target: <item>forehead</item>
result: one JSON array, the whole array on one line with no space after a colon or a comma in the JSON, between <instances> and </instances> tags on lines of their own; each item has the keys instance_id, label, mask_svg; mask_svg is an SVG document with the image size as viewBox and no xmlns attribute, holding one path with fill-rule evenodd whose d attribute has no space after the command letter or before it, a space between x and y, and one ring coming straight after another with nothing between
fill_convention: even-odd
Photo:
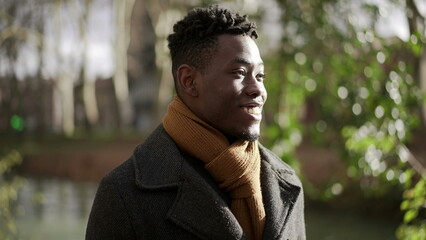
<instances>
[{"instance_id":1,"label":"forehead","mask_svg":"<svg viewBox=\"0 0 426 240\"><path fill-rule=\"evenodd\" d=\"M229 63L229 61L239 61L241 62L248 61L247 64L252 64L257 65L264 64L260 56L259 50L254 40L248 36L223 34L218 36L217 46L217 50L215 58L223 63Z\"/></svg>"}]
</instances>

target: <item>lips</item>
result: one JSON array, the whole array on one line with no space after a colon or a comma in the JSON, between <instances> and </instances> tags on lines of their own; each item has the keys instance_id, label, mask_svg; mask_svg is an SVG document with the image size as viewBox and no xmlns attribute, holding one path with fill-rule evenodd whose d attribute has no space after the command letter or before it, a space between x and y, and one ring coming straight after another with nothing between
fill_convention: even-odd
<instances>
[{"instance_id":1,"label":"lips","mask_svg":"<svg viewBox=\"0 0 426 240\"><path fill-rule=\"evenodd\" d=\"M257 118L261 117L263 103L261 102L251 101L253 102L246 103L241 106L244 111L249 114L256 117Z\"/></svg>"},{"instance_id":2,"label":"lips","mask_svg":"<svg viewBox=\"0 0 426 240\"><path fill-rule=\"evenodd\" d=\"M243 107L243 110L248 113L250 114L254 114L257 115L261 114L261 107L257 106L253 107Z\"/></svg>"}]
</instances>

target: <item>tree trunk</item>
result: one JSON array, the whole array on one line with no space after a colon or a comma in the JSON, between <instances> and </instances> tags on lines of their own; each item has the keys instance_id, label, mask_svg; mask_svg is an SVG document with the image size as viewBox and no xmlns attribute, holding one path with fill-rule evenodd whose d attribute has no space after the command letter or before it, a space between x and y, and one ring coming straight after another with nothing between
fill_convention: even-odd
<instances>
[{"instance_id":1,"label":"tree trunk","mask_svg":"<svg viewBox=\"0 0 426 240\"><path fill-rule=\"evenodd\" d=\"M409 24L409 28L410 34L418 34L416 33L424 34L426 29L426 20L420 13L414 0L406 0L406 5L410 13L406 16ZM426 49L423 49L422 53L418 58L418 65L419 69L418 71L419 85L420 90L421 88L422 93L426 93ZM424 99L421 106L422 115L421 115L423 126L426 127L426 104Z\"/></svg>"},{"instance_id":2,"label":"tree trunk","mask_svg":"<svg viewBox=\"0 0 426 240\"><path fill-rule=\"evenodd\" d=\"M422 93L426 93L426 49L424 49L422 55L419 60L419 85ZM421 104L422 108L422 114L423 126L426 126L426 99L424 98Z\"/></svg>"},{"instance_id":3,"label":"tree trunk","mask_svg":"<svg viewBox=\"0 0 426 240\"><path fill-rule=\"evenodd\" d=\"M115 24L115 40L114 44L115 60L115 73L113 77L113 81L115 90L115 96L118 104L119 122L119 126L125 126L130 124L133 118L133 111L130 100L129 93L127 70L127 51L130 40L130 21L131 13L135 0L128 0L124 1L120 0L114 0Z\"/></svg>"},{"instance_id":4,"label":"tree trunk","mask_svg":"<svg viewBox=\"0 0 426 240\"><path fill-rule=\"evenodd\" d=\"M68 75L64 74L62 74L59 78L58 86L61 98L62 112L62 129L66 136L71 136L74 132L75 127L74 116L74 85L72 80Z\"/></svg>"},{"instance_id":5,"label":"tree trunk","mask_svg":"<svg viewBox=\"0 0 426 240\"><path fill-rule=\"evenodd\" d=\"M86 117L89 124L89 126L93 126L98 122L99 116L98 106L96 96L96 92L95 83L96 79L93 79L88 73L86 69L89 64L89 58L88 54L89 52L87 47L88 45L88 30L87 26L88 20L88 14L92 5L93 0L86 0L85 2L83 15L80 19L80 35L82 39L82 43L83 63L81 70L82 71L81 75L83 79L83 100Z\"/></svg>"},{"instance_id":6,"label":"tree trunk","mask_svg":"<svg viewBox=\"0 0 426 240\"><path fill-rule=\"evenodd\" d=\"M151 0L147 9L150 16L157 39L155 46L156 61L156 65L160 75L160 82L158 86L157 110L157 119L161 119L165 112L168 104L174 95L174 84L171 69L171 61L167 45L167 36L172 32L172 27L177 21L181 19L182 15L181 9L177 9L170 7L172 1L161 2Z\"/></svg>"}]
</instances>

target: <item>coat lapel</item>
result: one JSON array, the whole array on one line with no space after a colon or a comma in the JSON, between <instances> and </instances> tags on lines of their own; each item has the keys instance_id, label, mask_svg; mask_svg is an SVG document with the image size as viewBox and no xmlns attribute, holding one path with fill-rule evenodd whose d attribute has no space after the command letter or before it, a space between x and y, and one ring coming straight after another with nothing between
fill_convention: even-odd
<instances>
[{"instance_id":1,"label":"coat lapel","mask_svg":"<svg viewBox=\"0 0 426 240\"><path fill-rule=\"evenodd\" d=\"M133 158L136 171L136 185L143 191L158 191L171 188L178 188L178 193L174 203L168 212L167 219L201 239L246 239L241 227L231 212L229 207L214 188L206 180L206 176L201 176L199 172L184 159L173 141L160 125L142 145L136 149ZM301 191L301 184L293 170L272 153L261 145L259 145L262 159L262 170L261 177L263 197L266 215L266 220L264 234L264 239L280 239L285 229ZM142 167L138 159L144 159ZM153 149L161 149L161 151L153 151Z\"/></svg>"},{"instance_id":2,"label":"coat lapel","mask_svg":"<svg viewBox=\"0 0 426 240\"><path fill-rule=\"evenodd\" d=\"M290 216L301 191L301 184L292 169L285 164L267 149L260 145L262 160L262 187L266 218L264 234L264 239L280 239L287 225Z\"/></svg>"},{"instance_id":3,"label":"coat lapel","mask_svg":"<svg viewBox=\"0 0 426 240\"><path fill-rule=\"evenodd\" d=\"M180 187L178 197L169 213L169 218L178 225L187 230L193 233L202 239L243 239L243 232L241 227L230 210L228 206L224 201L206 181L198 175L191 166L185 164L183 169L184 177L185 178Z\"/></svg>"},{"instance_id":4,"label":"coat lapel","mask_svg":"<svg viewBox=\"0 0 426 240\"><path fill-rule=\"evenodd\" d=\"M157 191L170 188L178 188L178 193L174 203L168 213L167 218L172 222L202 239L244 239L243 231L227 205L219 195L182 156L172 139L167 134L161 124L146 141L134 152L134 159L144 159L144 163L141 167L139 161L134 161L136 172L136 185L143 191ZM152 149L161 149L161 151L152 151Z\"/></svg>"}]
</instances>

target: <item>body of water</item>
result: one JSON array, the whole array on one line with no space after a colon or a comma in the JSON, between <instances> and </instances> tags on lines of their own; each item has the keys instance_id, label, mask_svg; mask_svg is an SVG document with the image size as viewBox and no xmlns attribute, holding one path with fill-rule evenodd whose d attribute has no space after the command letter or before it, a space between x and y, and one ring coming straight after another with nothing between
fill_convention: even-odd
<instances>
[{"instance_id":1,"label":"body of water","mask_svg":"<svg viewBox=\"0 0 426 240\"><path fill-rule=\"evenodd\" d=\"M69 180L49 178L28 178L27 176L25 185L20 190L18 196L18 204L16 220L19 234L19 239L30 240L75 240L84 239L88 217L98 185L96 183L82 182L74 182ZM346 212L340 212L336 210L309 207L306 210L306 220L307 236L309 240L395 240L394 233L397 226L395 222L377 218L370 218L357 214Z\"/></svg>"},{"instance_id":2,"label":"body of water","mask_svg":"<svg viewBox=\"0 0 426 240\"><path fill-rule=\"evenodd\" d=\"M19 239L38 240L71 240L84 239L87 222L90 211L97 188L97 184L93 183L79 182L74 182L66 180L47 178L26 178L26 183L19 192L17 214L16 218L18 230Z\"/></svg>"}]
</instances>

